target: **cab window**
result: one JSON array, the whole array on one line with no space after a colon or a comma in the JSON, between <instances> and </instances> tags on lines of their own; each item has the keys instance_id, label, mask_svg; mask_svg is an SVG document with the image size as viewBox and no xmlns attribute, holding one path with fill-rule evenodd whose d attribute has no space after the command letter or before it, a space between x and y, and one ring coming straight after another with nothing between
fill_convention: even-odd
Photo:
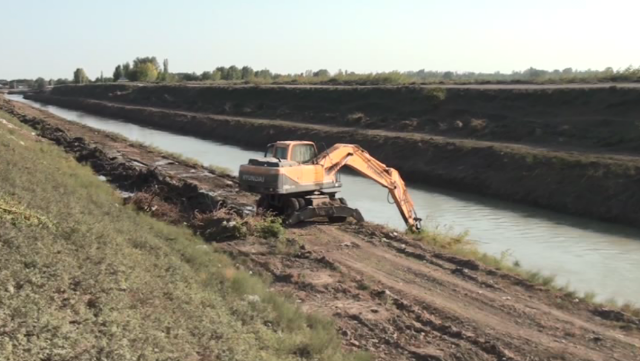
<instances>
[{"instance_id":1,"label":"cab window","mask_svg":"<svg viewBox=\"0 0 640 361\"><path fill-rule=\"evenodd\" d=\"M269 144L265 152L264 157L272 157L273 155L274 150L275 146L274 144Z\"/></svg>"},{"instance_id":2,"label":"cab window","mask_svg":"<svg viewBox=\"0 0 640 361\"><path fill-rule=\"evenodd\" d=\"M276 147L275 152L275 157L280 159L281 160L286 160L288 151L287 153L288 148L286 147Z\"/></svg>"},{"instance_id":3,"label":"cab window","mask_svg":"<svg viewBox=\"0 0 640 361\"><path fill-rule=\"evenodd\" d=\"M294 145L292 149L291 160L300 163L306 163L310 161L316 157L316 151L315 147L311 144L298 144Z\"/></svg>"}]
</instances>

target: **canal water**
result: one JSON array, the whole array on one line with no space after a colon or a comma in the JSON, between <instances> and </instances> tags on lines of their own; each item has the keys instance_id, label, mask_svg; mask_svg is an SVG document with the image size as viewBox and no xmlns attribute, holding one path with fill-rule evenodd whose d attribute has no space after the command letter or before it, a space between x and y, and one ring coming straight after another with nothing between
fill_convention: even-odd
<instances>
[{"instance_id":1,"label":"canal water","mask_svg":"<svg viewBox=\"0 0 640 361\"><path fill-rule=\"evenodd\" d=\"M640 304L640 231L622 226L604 223L468 194L431 188L409 183L409 191L426 226L455 234L468 231L468 238L477 242L481 250L497 256L505 252L527 269L538 270L545 274L555 274L559 284L569 283L571 287L581 292L596 291L599 300L614 298L620 302L632 302ZM225 167L236 173L239 166L251 157L261 156L261 152L244 149L234 146L142 127L115 119L110 119L81 112L43 104L23 99L21 95L8 95L9 99L20 101L49 111L61 117L97 128L121 134L133 140L139 141L198 160L202 163ZM342 175L343 189L342 196L348 200L350 205L360 209L366 220L404 229L404 224L395 206L387 202L387 191L372 181L346 172Z\"/></svg>"}]
</instances>

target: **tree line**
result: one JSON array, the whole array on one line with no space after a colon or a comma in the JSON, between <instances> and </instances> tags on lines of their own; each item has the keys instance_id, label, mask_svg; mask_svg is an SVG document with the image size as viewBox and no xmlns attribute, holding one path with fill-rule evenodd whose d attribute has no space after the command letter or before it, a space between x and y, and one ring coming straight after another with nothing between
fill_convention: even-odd
<instances>
[{"instance_id":1,"label":"tree line","mask_svg":"<svg viewBox=\"0 0 640 361\"><path fill-rule=\"evenodd\" d=\"M579 70L571 68L544 70L531 67L525 70L506 73L497 72L491 73L417 70L402 72L398 71L367 73L357 73L352 71L342 70L332 73L326 69L310 70L300 73L281 74L272 72L268 69L256 70L249 66L220 66L200 73L170 72L168 59L164 59L161 65L155 56L138 57L132 61L116 65L111 76L105 77L102 73L92 81L82 68L77 68L73 73L72 79L49 79L39 78L35 80L19 79L8 81L9 87L20 85L42 90L49 86L72 84L103 83L123 81L158 83L191 82L240 82L260 84L264 83L297 84L311 84L318 83L356 85L415 84L462 84L485 83L536 83L540 84L592 82L631 82L640 81L640 67L630 67L615 70L610 67L600 70Z\"/></svg>"}]
</instances>

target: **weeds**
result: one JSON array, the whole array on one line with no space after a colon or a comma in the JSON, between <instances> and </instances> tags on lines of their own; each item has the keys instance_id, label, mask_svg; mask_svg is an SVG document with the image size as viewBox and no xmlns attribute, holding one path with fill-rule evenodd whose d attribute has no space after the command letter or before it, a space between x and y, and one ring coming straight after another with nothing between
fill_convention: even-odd
<instances>
[{"instance_id":1,"label":"weeds","mask_svg":"<svg viewBox=\"0 0 640 361\"><path fill-rule=\"evenodd\" d=\"M276 254L283 255L294 255L299 253L301 249L301 245L300 241L294 238L285 238L279 237L276 241L274 246Z\"/></svg>"},{"instance_id":2,"label":"weeds","mask_svg":"<svg viewBox=\"0 0 640 361\"><path fill-rule=\"evenodd\" d=\"M523 269L518 259L510 262L512 256L510 251L502 251L499 257L484 253L478 250L474 243L468 240L468 232L458 233L453 233L451 228L442 229L438 226L433 230L424 228L420 233L412 235L414 239L437 249L459 256L477 261L483 265L522 277L533 284L540 285L550 290L558 292L571 299L578 299L589 304L598 305L596 301L597 295L593 292L585 292L582 297L579 297L577 292L571 289L569 283L561 287L556 285L556 275L546 275L538 271L534 271ZM623 310L624 305L620 307L614 299L609 299L600 304L607 307ZM627 313L640 317L640 309L631 304L627 304L625 309Z\"/></svg>"},{"instance_id":3,"label":"weeds","mask_svg":"<svg viewBox=\"0 0 640 361\"><path fill-rule=\"evenodd\" d=\"M254 227L256 236L266 239L278 239L284 235L285 230L282 224L282 219L278 217L271 215L266 215L259 221L252 227Z\"/></svg>"}]
</instances>

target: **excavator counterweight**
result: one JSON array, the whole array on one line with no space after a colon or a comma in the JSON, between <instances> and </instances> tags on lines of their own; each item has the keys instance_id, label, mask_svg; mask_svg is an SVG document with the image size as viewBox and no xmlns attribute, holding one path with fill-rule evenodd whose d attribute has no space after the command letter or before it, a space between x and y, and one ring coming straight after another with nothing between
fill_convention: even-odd
<instances>
[{"instance_id":1,"label":"excavator counterweight","mask_svg":"<svg viewBox=\"0 0 640 361\"><path fill-rule=\"evenodd\" d=\"M268 145L263 158L250 159L248 163L240 167L239 178L241 189L259 194L258 208L284 215L286 224L294 224L298 222L325 216L331 222L343 222L350 217L360 222L364 220L360 212L356 209L350 208L344 198L337 198L336 194L342 186L338 172L343 166L348 166L362 175L371 179L388 189L407 226L413 231L421 229L421 219L417 217L414 206L403 180L395 169L386 166L372 157L360 146L349 144L337 144L319 154L314 143L306 141L284 141Z\"/></svg>"}]
</instances>

